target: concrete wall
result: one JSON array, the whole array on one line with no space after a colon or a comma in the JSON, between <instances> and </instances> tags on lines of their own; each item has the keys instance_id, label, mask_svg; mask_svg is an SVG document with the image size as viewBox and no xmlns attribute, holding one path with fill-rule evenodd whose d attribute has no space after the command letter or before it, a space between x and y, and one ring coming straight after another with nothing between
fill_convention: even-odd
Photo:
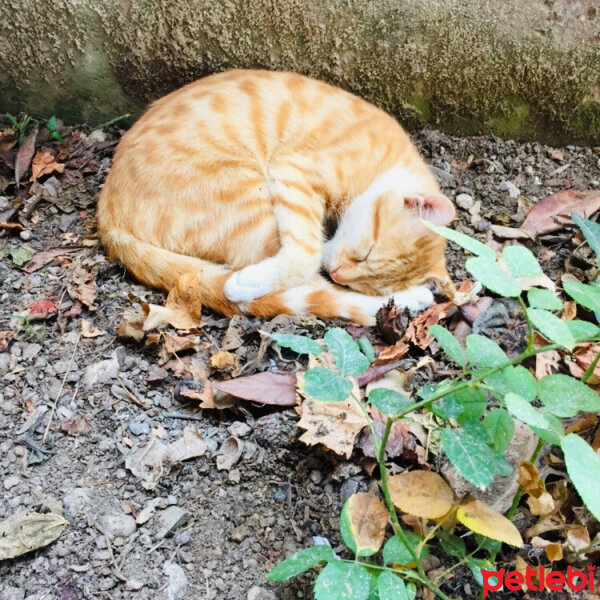
<instances>
[{"instance_id":1,"label":"concrete wall","mask_svg":"<svg viewBox=\"0 0 600 600\"><path fill-rule=\"evenodd\" d=\"M137 115L149 101L201 75L234 67L260 67L300 71L344 87L380 105L410 127L425 124L460 133L494 133L501 136L559 142L600 144L600 0L47 0L0 0L0 111L24 111L43 118L54 114L70 122L101 123L126 112Z\"/></svg>"}]
</instances>

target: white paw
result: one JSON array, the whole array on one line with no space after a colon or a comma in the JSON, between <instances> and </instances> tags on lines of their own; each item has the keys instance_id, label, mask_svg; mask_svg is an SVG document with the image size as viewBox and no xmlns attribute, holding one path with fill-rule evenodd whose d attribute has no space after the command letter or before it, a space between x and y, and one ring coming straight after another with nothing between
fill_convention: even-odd
<instances>
[{"instance_id":1,"label":"white paw","mask_svg":"<svg viewBox=\"0 0 600 600\"><path fill-rule=\"evenodd\" d=\"M224 286L224 292L226 296L230 301L248 303L270 292L274 291L279 273L278 265L274 258L268 258L257 264L251 265L233 273L228 279Z\"/></svg>"},{"instance_id":2,"label":"white paw","mask_svg":"<svg viewBox=\"0 0 600 600\"><path fill-rule=\"evenodd\" d=\"M435 302L433 294L426 286L422 285L420 286L416 286L395 294L393 296L396 306L403 307L413 311L420 311L425 309Z\"/></svg>"}]
</instances>

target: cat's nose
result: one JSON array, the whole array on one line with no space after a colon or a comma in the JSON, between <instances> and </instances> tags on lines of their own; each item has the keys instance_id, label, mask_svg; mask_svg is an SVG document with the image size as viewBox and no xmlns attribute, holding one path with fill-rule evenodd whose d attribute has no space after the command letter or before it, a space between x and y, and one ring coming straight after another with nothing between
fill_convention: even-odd
<instances>
[{"instance_id":1,"label":"cat's nose","mask_svg":"<svg viewBox=\"0 0 600 600\"><path fill-rule=\"evenodd\" d=\"M340 267L338 267L331 271L330 270L330 275L334 282L339 283L338 279L339 277L339 275Z\"/></svg>"}]
</instances>

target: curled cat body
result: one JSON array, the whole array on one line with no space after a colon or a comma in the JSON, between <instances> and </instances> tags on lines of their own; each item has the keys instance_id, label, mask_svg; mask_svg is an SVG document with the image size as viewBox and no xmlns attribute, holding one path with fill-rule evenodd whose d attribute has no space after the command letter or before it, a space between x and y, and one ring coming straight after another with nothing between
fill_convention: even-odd
<instances>
[{"instance_id":1,"label":"curled cat body","mask_svg":"<svg viewBox=\"0 0 600 600\"><path fill-rule=\"evenodd\" d=\"M200 273L202 304L228 316L241 311L265 317L286 313L346 318L362 324L372 324L379 308L392 296L397 304L419 311L433 302L433 295L426 283L430 280L449 280L444 259L445 240L424 226L422 219L438 224L448 224L456 214L405 131L391 116L360 98L328 84L293 73L252 70L234 70L202 78L156 101L121 139L98 204L98 227L100 236L111 260L119 260L136 278L149 285L170 291L181 274ZM327 223L338 226L332 238L325 241ZM320 275L325 269L332 280Z\"/></svg>"}]
</instances>

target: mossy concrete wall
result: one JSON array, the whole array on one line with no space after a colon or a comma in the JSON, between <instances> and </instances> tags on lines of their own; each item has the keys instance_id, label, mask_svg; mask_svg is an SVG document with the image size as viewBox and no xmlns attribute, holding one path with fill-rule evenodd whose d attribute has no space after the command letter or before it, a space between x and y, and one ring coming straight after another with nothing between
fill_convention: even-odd
<instances>
[{"instance_id":1,"label":"mossy concrete wall","mask_svg":"<svg viewBox=\"0 0 600 600\"><path fill-rule=\"evenodd\" d=\"M598 0L84 0L0 0L0 111L24 111L43 118L54 114L68 121L98 124L125 112L137 115L150 100L205 74L233 67L260 67L301 72L335 83L378 104L410 127L426 124L457 133L493 133L503 136L544 141L600 144L600 5Z\"/></svg>"}]
</instances>

